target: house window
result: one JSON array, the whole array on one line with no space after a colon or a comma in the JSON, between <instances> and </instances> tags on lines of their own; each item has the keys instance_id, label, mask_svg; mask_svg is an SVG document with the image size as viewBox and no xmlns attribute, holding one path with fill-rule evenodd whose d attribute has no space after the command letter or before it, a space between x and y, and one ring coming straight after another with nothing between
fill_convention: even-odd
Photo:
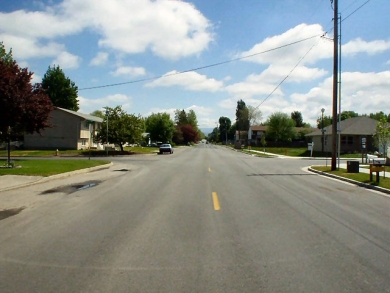
<instances>
[{"instance_id":1,"label":"house window","mask_svg":"<svg viewBox=\"0 0 390 293\"><path fill-rule=\"evenodd\" d=\"M86 140L82 139L84 140L81 140L81 144L82 146L86 146Z\"/></svg>"},{"instance_id":2,"label":"house window","mask_svg":"<svg viewBox=\"0 0 390 293\"><path fill-rule=\"evenodd\" d=\"M341 139L341 144L346 145L352 145L353 143L353 136L342 136Z\"/></svg>"}]
</instances>

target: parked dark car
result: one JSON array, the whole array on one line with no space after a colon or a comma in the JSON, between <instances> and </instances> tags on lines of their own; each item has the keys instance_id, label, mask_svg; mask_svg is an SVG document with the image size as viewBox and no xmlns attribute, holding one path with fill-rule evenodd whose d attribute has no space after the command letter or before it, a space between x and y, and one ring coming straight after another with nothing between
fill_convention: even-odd
<instances>
[{"instance_id":1,"label":"parked dark car","mask_svg":"<svg viewBox=\"0 0 390 293\"><path fill-rule=\"evenodd\" d=\"M159 148L159 153L162 154L167 152L171 154L173 154L173 146L172 148L171 144L161 144Z\"/></svg>"}]
</instances>

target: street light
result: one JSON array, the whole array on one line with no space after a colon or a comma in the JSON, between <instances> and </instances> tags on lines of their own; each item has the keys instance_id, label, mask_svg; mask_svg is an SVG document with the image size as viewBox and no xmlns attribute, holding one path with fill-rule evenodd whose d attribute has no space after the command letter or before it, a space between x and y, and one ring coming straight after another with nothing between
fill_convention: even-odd
<instances>
[{"instance_id":1,"label":"street light","mask_svg":"<svg viewBox=\"0 0 390 293\"><path fill-rule=\"evenodd\" d=\"M322 133L322 156L324 156L324 131L325 133L324 126L324 117L323 119L325 109L323 108L321 109L322 115L322 131L321 129Z\"/></svg>"}]
</instances>

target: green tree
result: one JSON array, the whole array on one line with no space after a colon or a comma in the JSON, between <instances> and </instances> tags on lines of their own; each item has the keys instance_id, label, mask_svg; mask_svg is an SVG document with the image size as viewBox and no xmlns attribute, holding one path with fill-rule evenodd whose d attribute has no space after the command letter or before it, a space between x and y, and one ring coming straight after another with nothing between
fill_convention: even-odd
<instances>
[{"instance_id":1,"label":"green tree","mask_svg":"<svg viewBox=\"0 0 390 293\"><path fill-rule=\"evenodd\" d=\"M324 128L330 125L332 125L332 116L321 116L317 118L317 127L318 129L322 129L322 124Z\"/></svg>"},{"instance_id":2,"label":"green tree","mask_svg":"<svg viewBox=\"0 0 390 293\"><path fill-rule=\"evenodd\" d=\"M257 125L261 122L262 118L262 112L256 107L249 105L247 106L248 112L248 116L249 124L252 125Z\"/></svg>"},{"instance_id":3,"label":"green tree","mask_svg":"<svg viewBox=\"0 0 390 293\"><path fill-rule=\"evenodd\" d=\"M236 123L233 123L231 127L228 130L228 140L234 140L236 135L237 126Z\"/></svg>"},{"instance_id":4,"label":"green tree","mask_svg":"<svg viewBox=\"0 0 390 293\"><path fill-rule=\"evenodd\" d=\"M159 141L164 143L167 142L172 142L172 139L175 132L175 126L168 113L154 113L147 117L145 122L146 126L146 132L148 132L152 141Z\"/></svg>"},{"instance_id":5,"label":"green tree","mask_svg":"<svg viewBox=\"0 0 390 293\"><path fill-rule=\"evenodd\" d=\"M359 115L359 114L353 111L345 111L341 112L341 121L352 118L360 116Z\"/></svg>"},{"instance_id":6,"label":"green tree","mask_svg":"<svg viewBox=\"0 0 390 293\"><path fill-rule=\"evenodd\" d=\"M239 100L238 102L237 100L236 117L236 124L237 130L242 131L247 131L249 128L249 112L247 107L244 101L243 100Z\"/></svg>"},{"instance_id":7,"label":"green tree","mask_svg":"<svg viewBox=\"0 0 390 293\"><path fill-rule=\"evenodd\" d=\"M91 113L90 114L90 115L102 118L103 119L104 119L106 115L107 114L103 113L104 112L100 110L96 110Z\"/></svg>"},{"instance_id":8,"label":"green tree","mask_svg":"<svg viewBox=\"0 0 390 293\"><path fill-rule=\"evenodd\" d=\"M216 127L215 127L212 132L208 134L207 140L211 142L218 142L219 133L219 129Z\"/></svg>"},{"instance_id":9,"label":"green tree","mask_svg":"<svg viewBox=\"0 0 390 293\"><path fill-rule=\"evenodd\" d=\"M386 122L390 122L390 114L386 115L383 111L379 111L381 112L371 113L370 112L369 116L371 119L375 119L376 120L381 121L383 117L388 121Z\"/></svg>"},{"instance_id":10,"label":"green tree","mask_svg":"<svg viewBox=\"0 0 390 293\"><path fill-rule=\"evenodd\" d=\"M105 107L106 113L108 115L104 115L102 126L97 135L96 140L106 143L113 143L118 145L123 152L123 146L127 143L134 143L138 142L142 140L142 134L144 131L144 121L142 117L131 114L126 113L120 106L114 107L116 108ZM108 134L107 131L107 123L108 125Z\"/></svg>"},{"instance_id":11,"label":"green tree","mask_svg":"<svg viewBox=\"0 0 390 293\"><path fill-rule=\"evenodd\" d=\"M198 124L197 117L195 111L191 109L191 111L190 109L187 115L187 123L193 127L194 129L198 130Z\"/></svg>"},{"instance_id":12,"label":"green tree","mask_svg":"<svg viewBox=\"0 0 390 293\"><path fill-rule=\"evenodd\" d=\"M175 130L173 135L172 140L175 144L180 145L178 144L183 144L184 142L184 137L180 126L175 126Z\"/></svg>"},{"instance_id":13,"label":"green tree","mask_svg":"<svg viewBox=\"0 0 390 293\"><path fill-rule=\"evenodd\" d=\"M303 127L304 125L302 115L302 113L298 111L295 111L291 113L291 119L294 120L296 128L297 127Z\"/></svg>"},{"instance_id":14,"label":"green tree","mask_svg":"<svg viewBox=\"0 0 390 293\"><path fill-rule=\"evenodd\" d=\"M267 144L266 140L266 136L263 134L261 137L261 141L260 141L264 149L264 153L265 152L265 148Z\"/></svg>"},{"instance_id":15,"label":"green tree","mask_svg":"<svg viewBox=\"0 0 390 293\"><path fill-rule=\"evenodd\" d=\"M0 42L0 60L1 60L7 64L11 65L13 62L12 50L11 48L7 54L7 52L3 43L4 42Z\"/></svg>"},{"instance_id":16,"label":"green tree","mask_svg":"<svg viewBox=\"0 0 390 293\"><path fill-rule=\"evenodd\" d=\"M267 122L268 127L267 132L267 136L272 140L276 142L286 142L291 141L295 136L295 124L294 120L290 118L287 114L280 112L272 113Z\"/></svg>"},{"instance_id":17,"label":"green tree","mask_svg":"<svg viewBox=\"0 0 390 293\"><path fill-rule=\"evenodd\" d=\"M387 150L390 139L390 123L388 122L387 121L386 117L382 117L380 121L378 122L376 127L376 131L374 135L374 140L377 147L381 150L383 150L383 154L386 159L387 155Z\"/></svg>"},{"instance_id":18,"label":"green tree","mask_svg":"<svg viewBox=\"0 0 390 293\"><path fill-rule=\"evenodd\" d=\"M42 86L46 91L50 98L54 106L74 111L79 111L78 98L78 88L73 81L68 78L60 67L54 65L53 67L49 67L43 78L42 82Z\"/></svg>"},{"instance_id":19,"label":"green tree","mask_svg":"<svg viewBox=\"0 0 390 293\"><path fill-rule=\"evenodd\" d=\"M231 121L228 117L224 117L222 115L219 119L219 134L220 140L221 142L225 142L227 140L227 136L228 132L231 127Z\"/></svg>"},{"instance_id":20,"label":"green tree","mask_svg":"<svg viewBox=\"0 0 390 293\"><path fill-rule=\"evenodd\" d=\"M184 109L182 110L177 109L176 111L175 109L175 125L181 126L179 125L185 125L189 124L189 123L186 111Z\"/></svg>"}]
</instances>

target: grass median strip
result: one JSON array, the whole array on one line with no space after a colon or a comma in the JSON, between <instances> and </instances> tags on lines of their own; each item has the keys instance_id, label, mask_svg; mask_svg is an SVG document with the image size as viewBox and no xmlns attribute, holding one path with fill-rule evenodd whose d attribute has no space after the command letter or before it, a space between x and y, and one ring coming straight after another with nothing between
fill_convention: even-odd
<instances>
[{"instance_id":1,"label":"grass median strip","mask_svg":"<svg viewBox=\"0 0 390 293\"><path fill-rule=\"evenodd\" d=\"M70 159L64 160L47 160L43 159L33 160L26 160L20 159L13 160L15 168L0 168L0 176L5 175L17 175L40 176L44 176L44 177L77 170L94 167L102 165L109 164L110 162L106 160L92 160L82 159L74 160ZM3 162L6 163L5 160L0 161L0 165L4 165Z\"/></svg>"},{"instance_id":2,"label":"grass median strip","mask_svg":"<svg viewBox=\"0 0 390 293\"><path fill-rule=\"evenodd\" d=\"M366 173L349 173L348 174L347 169L340 168L337 170L332 171L330 167L322 166L312 166L311 168L315 170L330 174L354 180L363 183L388 189L390 189L390 178L386 177L384 179L383 174L383 172L380 172L380 180L379 184L374 180L376 180L376 175L374 172L373 177L374 181L370 181L370 175ZM387 174L385 175L390 177L390 173L385 173Z\"/></svg>"}]
</instances>

